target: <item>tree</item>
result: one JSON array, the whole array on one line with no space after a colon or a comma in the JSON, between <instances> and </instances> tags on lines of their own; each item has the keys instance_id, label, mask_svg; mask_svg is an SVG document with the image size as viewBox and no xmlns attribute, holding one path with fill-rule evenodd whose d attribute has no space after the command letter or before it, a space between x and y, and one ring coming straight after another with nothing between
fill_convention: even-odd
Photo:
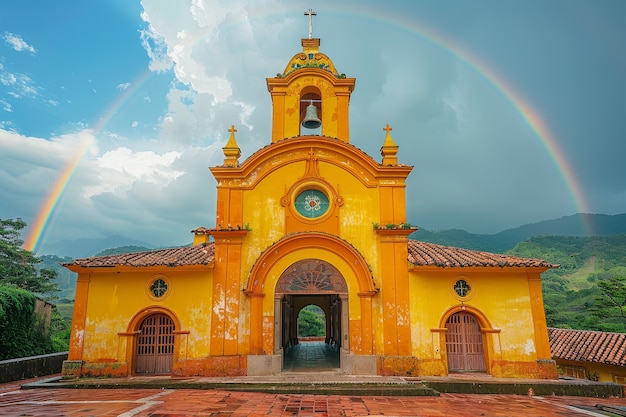
<instances>
[{"instance_id":1,"label":"tree","mask_svg":"<svg viewBox=\"0 0 626 417\"><path fill-rule=\"evenodd\" d=\"M325 322L323 317L324 313L318 306L310 305L303 308L298 315L297 324L298 322L298 336L302 337L317 336L325 336Z\"/></svg>"},{"instance_id":2,"label":"tree","mask_svg":"<svg viewBox=\"0 0 626 417\"><path fill-rule=\"evenodd\" d=\"M34 253L23 248L23 242L20 238L21 231L26 227L26 223L20 218L14 219L0 219L0 285L9 285L35 293L42 295L59 291L58 287L54 281L57 275L56 270L44 268L38 271L34 266L42 260L34 255Z\"/></svg>"},{"instance_id":3,"label":"tree","mask_svg":"<svg viewBox=\"0 0 626 417\"><path fill-rule=\"evenodd\" d=\"M626 325L626 276L621 276L617 275L607 279L596 281L601 294L595 298L596 303L593 309L595 314L600 317L607 318L615 318L624 325Z\"/></svg>"}]
</instances>

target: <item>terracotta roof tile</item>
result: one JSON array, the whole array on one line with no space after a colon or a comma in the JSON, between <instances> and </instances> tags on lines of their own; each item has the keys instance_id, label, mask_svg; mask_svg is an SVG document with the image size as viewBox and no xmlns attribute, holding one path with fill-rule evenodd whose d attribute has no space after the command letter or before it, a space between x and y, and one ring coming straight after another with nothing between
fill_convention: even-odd
<instances>
[{"instance_id":1,"label":"terracotta roof tile","mask_svg":"<svg viewBox=\"0 0 626 417\"><path fill-rule=\"evenodd\" d=\"M558 266L539 259L532 259L445 246L413 240L408 241L408 262L418 266L454 267L542 267L553 268ZM148 266L167 266L172 267L190 265L208 265L214 261L214 242L209 244L175 248L171 248L142 252L76 259L63 266L77 266L91 268L121 266L143 267Z\"/></svg>"},{"instance_id":2,"label":"terracotta roof tile","mask_svg":"<svg viewBox=\"0 0 626 417\"><path fill-rule=\"evenodd\" d=\"M414 265L421 266L454 267L532 267L557 268L560 265L552 264L540 259L536 259L524 258L513 256L445 246L414 240L409 240L408 245L408 261Z\"/></svg>"},{"instance_id":3,"label":"terracotta roof tile","mask_svg":"<svg viewBox=\"0 0 626 417\"><path fill-rule=\"evenodd\" d=\"M214 261L214 243L204 245L200 245L156 250L150 251L95 257L76 259L63 266L77 266L90 268L122 266L142 267L151 266L166 266L171 267L195 265L208 265Z\"/></svg>"},{"instance_id":4,"label":"terracotta roof tile","mask_svg":"<svg viewBox=\"0 0 626 417\"><path fill-rule=\"evenodd\" d=\"M548 332L551 350L553 359L602 363L607 364L621 366L626 366L626 334L595 331L548 328Z\"/></svg>"}]
</instances>

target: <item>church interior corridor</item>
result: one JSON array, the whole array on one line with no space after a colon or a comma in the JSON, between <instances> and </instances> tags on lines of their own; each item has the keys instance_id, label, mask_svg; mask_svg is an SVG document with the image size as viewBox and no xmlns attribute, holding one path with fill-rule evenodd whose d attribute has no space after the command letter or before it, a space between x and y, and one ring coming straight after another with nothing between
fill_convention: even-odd
<instances>
[{"instance_id":1,"label":"church interior corridor","mask_svg":"<svg viewBox=\"0 0 626 417\"><path fill-rule=\"evenodd\" d=\"M283 366L283 372L317 372L338 371L340 368L340 363L339 350L322 341L304 341L290 348L285 355Z\"/></svg>"}]
</instances>

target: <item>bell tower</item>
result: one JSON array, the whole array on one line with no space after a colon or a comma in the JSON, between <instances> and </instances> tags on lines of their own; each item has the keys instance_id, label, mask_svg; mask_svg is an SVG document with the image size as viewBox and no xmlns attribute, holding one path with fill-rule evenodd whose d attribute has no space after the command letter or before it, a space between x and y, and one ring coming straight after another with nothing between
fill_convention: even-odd
<instances>
[{"instance_id":1,"label":"bell tower","mask_svg":"<svg viewBox=\"0 0 626 417\"><path fill-rule=\"evenodd\" d=\"M312 134L312 129L321 128L321 135L340 139L349 143L349 100L355 85L355 78L346 78L345 74L339 74L329 57L319 51L320 38L312 38L311 17L316 13L310 10L304 14L309 16L309 38L301 39L302 52L293 56L283 72L278 74L273 78L267 78L267 86L272 98L272 142L287 138Z\"/></svg>"}]
</instances>

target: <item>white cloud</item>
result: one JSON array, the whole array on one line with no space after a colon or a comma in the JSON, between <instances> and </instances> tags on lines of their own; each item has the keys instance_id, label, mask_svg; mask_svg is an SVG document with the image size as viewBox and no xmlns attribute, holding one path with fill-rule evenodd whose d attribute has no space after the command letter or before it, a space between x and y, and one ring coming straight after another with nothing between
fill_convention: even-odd
<instances>
[{"instance_id":1,"label":"white cloud","mask_svg":"<svg viewBox=\"0 0 626 417\"><path fill-rule=\"evenodd\" d=\"M92 133L86 130L66 135L57 136L53 137L49 140L41 138L24 136L12 131L0 130L0 159L3 163L0 165L4 167L11 165L23 164L24 166L57 169L66 163L71 156L75 154L77 148L86 142L94 143L94 139ZM98 148L93 148L92 151L96 152Z\"/></svg>"},{"instance_id":2,"label":"white cloud","mask_svg":"<svg viewBox=\"0 0 626 417\"><path fill-rule=\"evenodd\" d=\"M150 22L150 17L145 11L140 15L144 21L149 23L148 28L140 31L141 42L148 55L150 60L149 67L150 71L160 72L169 70L173 64L167 53L167 45L164 38L156 31Z\"/></svg>"},{"instance_id":3,"label":"white cloud","mask_svg":"<svg viewBox=\"0 0 626 417\"><path fill-rule=\"evenodd\" d=\"M17 98L24 96L33 97L38 95L38 89L30 77L26 74L12 73L8 71L0 65L0 84L1 84L11 89L7 93Z\"/></svg>"},{"instance_id":4,"label":"white cloud","mask_svg":"<svg viewBox=\"0 0 626 417\"><path fill-rule=\"evenodd\" d=\"M10 103L3 99L0 100L0 105L2 106L2 110L6 111L4 112L9 112L9 113L13 111L12 109L12 105Z\"/></svg>"},{"instance_id":5,"label":"white cloud","mask_svg":"<svg viewBox=\"0 0 626 417\"><path fill-rule=\"evenodd\" d=\"M73 158L85 148L87 154L97 151L91 131L82 131L72 134L54 137L50 140L40 138L24 136L12 131L0 130L0 185L1 217L6 218L22 217L29 222L37 216L38 207L44 207L44 202L63 172Z\"/></svg>"},{"instance_id":6,"label":"white cloud","mask_svg":"<svg viewBox=\"0 0 626 417\"><path fill-rule=\"evenodd\" d=\"M156 244L182 244L191 242L189 230L201 225L211 226L214 222L213 216L207 214L207 209L214 206L214 181L206 167L219 163L222 156L220 145L216 144L209 147L187 147L184 151L156 150L153 141L133 142L134 150L127 147L116 147L106 150L100 148L91 130L82 130L48 139L26 136L0 129L0 201L3 201L1 218L15 218L34 219L63 171L80 148L86 146L86 151L64 188L64 196L56 208L53 225L54 241L65 238L74 239L80 236L99 237L117 234L130 237L137 237Z\"/></svg>"},{"instance_id":7,"label":"white cloud","mask_svg":"<svg viewBox=\"0 0 626 417\"><path fill-rule=\"evenodd\" d=\"M181 154L177 152L167 152L160 155L151 151L144 151L134 152L127 148L122 147L106 152L91 162L97 171L98 183L87 187L83 191L83 196L87 199L99 194L108 193L123 193L131 189L135 183L142 182L163 187L184 173L171 168L174 161L179 158Z\"/></svg>"},{"instance_id":8,"label":"white cloud","mask_svg":"<svg viewBox=\"0 0 626 417\"><path fill-rule=\"evenodd\" d=\"M262 118L257 113L257 103L271 104L265 85L265 78L274 74L283 67L294 52L289 45L279 42L276 36L294 23L290 20L253 21L249 18L257 9L263 11L281 8L275 1L256 2L252 5L244 1L211 1L187 0L188 7L150 0L142 0L144 10L142 17L149 25L142 35L143 44L151 61L151 68L170 69L177 80L172 85L168 94L168 108L162 120L159 137L167 142L183 144L205 144L220 140L227 134L227 129L233 124L242 131L255 132L255 135L243 135L238 139L243 150L247 141L258 141L257 135L263 135L267 141L270 133L270 112L266 111Z\"/></svg>"},{"instance_id":9,"label":"white cloud","mask_svg":"<svg viewBox=\"0 0 626 417\"><path fill-rule=\"evenodd\" d=\"M116 88L119 90L124 90L128 89L131 85L131 83L121 83L123 84L118 84Z\"/></svg>"},{"instance_id":10,"label":"white cloud","mask_svg":"<svg viewBox=\"0 0 626 417\"><path fill-rule=\"evenodd\" d=\"M32 54L36 53L35 48L30 45L23 40L21 36L7 32L6 31L4 36L5 42L15 50L19 52L24 51L28 51L32 53Z\"/></svg>"},{"instance_id":11,"label":"white cloud","mask_svg":"<svg viewBox=\"0 0 626 417\"><path fill-rule=\"evenodd\" d=\"M173 8L171 4L142 1L145 10L142 16L149 25L149 30L144 32L146 37L152 41L144 44L151 59L161 61L166 59L162 56L166 54L173 66L174 72L178 81L191 88L194 92L211 94L216 102L223 102L231 96L232 92L229 81L224 76L224 71L211 71L219 66L221 59L204 59L203 49L210 47L211 39L217 33L219 25L224 20L227 13L237 9L241 6L222 8L214 2L206 7L199 1L194 1L188 9L177 7ZM224 58L224 54L215 54L214 57ZM159 45L158 56L153 45Z\"/></svg>"}]
</instances>

